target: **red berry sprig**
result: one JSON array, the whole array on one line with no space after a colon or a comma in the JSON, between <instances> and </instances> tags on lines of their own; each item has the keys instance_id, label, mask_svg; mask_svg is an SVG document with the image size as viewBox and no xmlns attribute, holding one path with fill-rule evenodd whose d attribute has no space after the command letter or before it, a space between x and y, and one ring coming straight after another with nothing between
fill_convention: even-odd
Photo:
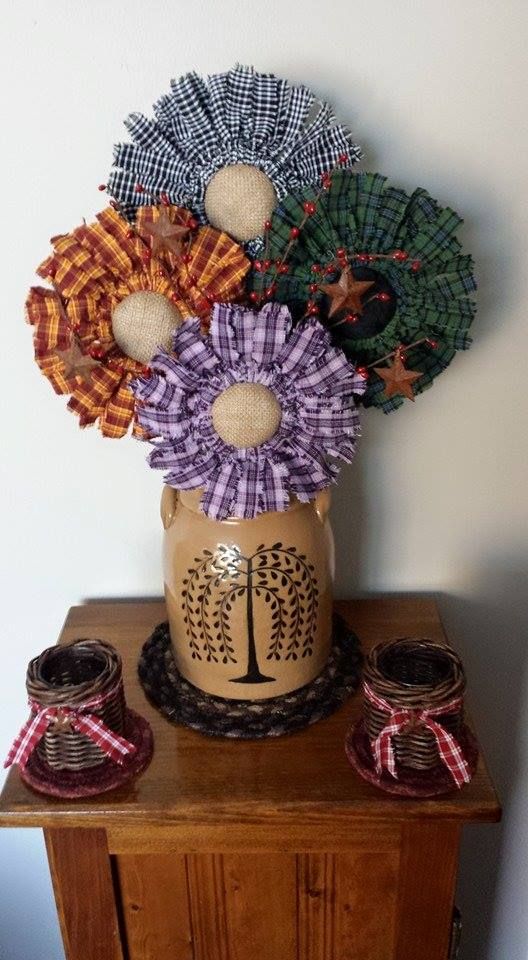
<instances>
[{"instance_id":1,"label":"red berry sprig","mask_svg":"<svg viewBox=\"0 0 528 960\"><path fill-rule=\"evenodd\" d=\"M336 256L339 268L355 260L361 265L366 265L381 260L389 260L403 264L409 262L409 253L403 250L397 249L387 254L360 252L348 252L342 246L336 250ZM409 265L412 272L417 272L421 269L422 263L418 260L412 260ZM327 269L327 272L332 272L338 266L330 264Z\"/></svg>"},{"instance_id":2,"label":"red berry sprig","mask_svg":"<svg viewBox=\"0 0 528 960\"><path fill-rule=\"evenodd\" d=\"M313 200L303 201L303 215L298 225L294 225L290 230L289 240L283 255L280 259L275 261L274 270L267 288L260 293L257 298L250 298L252 304L260 304L263 299L269 298L267 291L271 289L276 290L275 283L277 276L288 272L287 260L293 246L298 239L308 219L317 213L317 206L323 193L331 188L331 176L334 170L348 162L348 155L343 153L339 157L335 168L331 171L323 173L321 180L321 185ZM254 261L254 271L262 273L267 271L271 265L268 259ZM268 220L264 223L265 245L265 258L267 257L269 246L269 232L272 227L272 222ZM314 264L312 268L313 272L322 272L322 267Z\"/></svg>"},{"instance_id":3,"label":"red berry sprig","mask_svg":"<svg viewBox=\"0 0 528 960\"><path fill-rule=\"evenodd\" d=\"M386 361L399 357L402 361L405 361L407 353L412 349L421 345L425 344L432 349L436 349L438 346L438 342L431 338L425 337L417 340L409 344L400 344L393 351L373 362L368 364L366 368L367 370L376 366Z\"/></svg>"}]
</instances>

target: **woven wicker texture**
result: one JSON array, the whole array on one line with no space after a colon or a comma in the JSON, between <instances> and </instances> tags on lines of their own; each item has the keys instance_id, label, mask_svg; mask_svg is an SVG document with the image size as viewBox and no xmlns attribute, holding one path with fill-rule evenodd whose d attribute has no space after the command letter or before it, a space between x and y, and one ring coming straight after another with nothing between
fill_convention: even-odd
<instances>
[{"instance_id":1,"label":"woven wicker texture","mask_svg":"<svg viewBox=\"0 0 528 960\"><path fill-rule=\"evenodd\" d=\"M418 770L403 766L399 768L398 779L393 778L385 769L380 776L376 770L368 735L365 728L364 719L349 730L346 740L345 747L348 760L359 775L368 782L393 795L412 797L430 797L457 792L451 775L445 765L441 764L436 765L429 770ZM478 762L478 748L477 743L470 729L464 723L460 730L458 740L463 751L471 777L475 773Z\"/></svg>"},{"instance_id":2,"label":"woven wicker texture","mask_svg":"<svg viewBox=\"0 0 528 960\"><path fill-rule=\"evenodd\" d=\"M314 681L291 694L259 701L224 699L204 693L186 681L178 672L174 662L168 624L160 624L143 647L138 667L140 681L147 696L154 706L171 722L184 725L208 735L242 739L254 739L279 736L304 728L333 713L358 687L362 658L359 641L339 617L334 617L332 649L324 670Z\"/></svg>"},{"instance_id":3,"label":"woven wicker texture","mask_svg":"<svg viewBox=\"0 0 528 960\"><path fill-rule=\"evenodd\" d=\"M112 313L112 331L116 342L125 355L146 365L158 351L158 347L170 348L172 343L172 333L182 322L181 316L174 304L162 294L152 291L139 291L130 294L117 304Z\"/></svg>"},{"instance_id":4,"label":"woven wicker texture","mask_svg":"<svg viewBox=\"0 0 528 960\"><path fill-rule=\"evenodd\" d=\"M147 721L133 710L125 709L123 734L136 748L135 752L127 757L122 764L117 764L106 758L104 762L93 767L76 770L65 769L57 770L49 767L45 760L36 749L31 756L26 767L18 769L22 780L33 789L44 794L65 798L77 798L96 795L107 792L116 788L136 777L144 770L150 761L153 751L153 737L151 728Z\"/></svg>"},{"instance_id":5,"label":"woven wicker texture","mask_svg":"<svg viewBox=\"0 0 528 960\"><path fill-rule=\"evenodd\" d=\"M81 639L69 645L48 648L30 662L27 673L26 686L29 697L41 706L78 707L92 698L115 689L115 693L99 707L91 709L90 713L101 718L107 727L119 734L123 733L125 708L121 674L121 660L116 650L104 641ZM37 751L50 769L76 771L101 764L108 759L101 748L86 736L74 730L67 724L58 722L49 726L37 747Z\"/></svg>"},{"instance_id":6,"label":"woven wicker texture","mask_svg":"<svg viewBox=\"0 0 528 960\"><path fill-rule=\"evenodd\" d=\"M400 707L412 710L424 710L436 708L462 697L465 689L465 677L460 659L451 648L423 639L401 638L378 644L369 654L364 668L364 680L376 694L394 708ZM440 763L438 749L434 734L423 726L417 725L393 737L396 762L403 766L417 770L429 770ZM364 706L365 726L371 741L375 740L389 719L389 715L365 699ZM463 707L456 712L434 717L445 729L458 738L463 721Z\"/></svg>"},{"instance_id":7,"label":"woven wicker texture","mask_svg":"<svg viewBox=\"0 0 528 960\"><path fill-rule=\"evenodd\" d=\"M222 168L213 175L205 191L205 212L210 223L215 227L226 232L238 241L246 242L262 234L264 224L270 217L277 203L277 197L272 182L264 172L255 166L244 164L233 164Z\"/></svg>"},{"instance_id":8,"label":"woven wicker texture","mask_svg":"<svg viewBox=\"0 0 528 960\"><path fill-rule=\"evenodd\" d=\"M238 448L253 447L258 446L272 438L280 426L282 414L280 405L274 393L261 383L238 383L229 387L217 396L211 407L211 415L214 428L224 442Z\"/></svg>"}]
</instances>

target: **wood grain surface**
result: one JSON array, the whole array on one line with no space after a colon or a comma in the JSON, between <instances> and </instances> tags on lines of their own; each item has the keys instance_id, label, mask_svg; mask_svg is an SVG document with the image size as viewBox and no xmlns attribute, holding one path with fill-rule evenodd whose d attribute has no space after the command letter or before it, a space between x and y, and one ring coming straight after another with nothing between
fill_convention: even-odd
<instances>
[{"instance_id":1,"label":"wood grain surface","mask_svg":"<svg viewBox=\"0 0 528 960\"><path fill-rule=\"evenodd\" d=\"M9 774L0 801L0 825L105 827L111 851L126 843L157 844L156 830L174 828L174 840L193 850L193 842L216 850L220 832L227 845L237 842L249 848L253 832L258 849L266 845L270 831L294 831L304 834L307 823L312 840L316 826L322 849L344 841L350 820L438 819L496 821L500 816L500 808L482 756L474 780L461 790L433 800L400 799L388 796L360 779L348 764L343 747L346 729L359 715L362 700L357 693L334 715L298 733L280 738L246 742L207 737L185 728L171 725L149 705L137 680L136 667L141 645L165 615L164 603L158 601L90 603L70 610L59 641L64 643L80 637L101 637L116 645L123 658L127 702L147 717L154 730L155 752L151 765L139 779L104 796L69 802L37 795L22 783L15 768ZM376 598L337 603L337 608L357 634L365 651L379 639L408 635L445 639L434 600L410 598Z\"/></svg>"},{"instance_id":2,"label":"wood grain surface","mask_svg":"<svg viewBox=\"0 0 528 960\"><path fill-rule=\"evenodd\" d=\"M403 826L398 887L399 893L396 917L397 928L394 960L447 960L451 932L458 854L460 824L431 822Z\"/></svg>"},{"instance_id":3,"label":"wood grain surface","mask_svg":"<svg viewBox=\"0 0 528 960\"><path fill-rule=\"evenodd\" d=\"M274 740L240 742L204 736L166 722L146 701L135 674L140 647L165 612L161 601L91 603L71 609L59 642L66 643L80 637L100 637L116 644L123 657L127 702L148 717L155 734L154 762L136 782L90 800L60 801L33 793L12 770L7 780L0 805L0 825L44 826L50 864L67 960L268 960L447 960L460 831L466 821L499 819L500 807L482 757L474 780L461 790L431 801L391 797L362 781L348 764L344 750L344 735L361 710L361 695L355 695L333 716L299 733ZM338 603L337 608L358 635L365 650L380 639L407 635L446 640L433 600L382 598Z\"/></svg>"},{"instance_id":4,"label":"wood grain surface","mask_svg":"<svg viewBox=\"0 0 528 960\"><path fill-rule=\"evenodd\" d=\"M187 886L187 873L185 856L160 854L155 856L144 855L140 856L129 855L117 858L117 872L119 880L121 912L125 929L125 935L128 957L144 960L161 960L166 957L181 960L194 960L192 933Z\"/></svg>"},{"instance_id":5,"label":"wood grain surface","mask_svg":"<svg viewBox=\"0 0 528 960\"><path fill-rule=\"evenodd\" d=\"M45 831L45 839L58 916L67 960L124 960L111 867L104 830L84 830L80 828L67 829L49 829Z\"/></svg>"},{"instance_id":6,"label":"wood grain surface","mask_svg":"<svg viewBox=\"0 0 528 960\"><path fill-rule=\"evenodd\" d=\"M399 847L382 852L350 851L345 854L318 854L299 857L300 872L298 893L299 897L299 956L306 960L328 960L332 958L347 960L391 960L394 955L399 858Z\"/></svg>"}]
</instances>

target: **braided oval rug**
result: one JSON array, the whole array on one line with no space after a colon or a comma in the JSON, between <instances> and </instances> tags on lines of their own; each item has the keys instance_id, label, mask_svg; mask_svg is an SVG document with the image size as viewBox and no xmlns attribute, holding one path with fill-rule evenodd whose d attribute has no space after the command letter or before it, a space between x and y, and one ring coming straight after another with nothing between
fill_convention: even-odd
<instances>
[{"instance_id":1,"label":"braided oval rug","mask_svg":"<svg viewBox=\"0 0 528 960\"><path fill-rule=\"evenodd\" d=\"M357 689L361 673L362 655L359 640L339 616L334 616L333 641L330 656L323 671L310 683L292 693L258 701L220 698L203 692L185 680L177 670L173 656L168 623L160 623L143 646L138 665L138 675L147 698L170 722L187 726L206 735L245 739L281 736L301 729L331 714Z\"/></svg>"}]
</instances>

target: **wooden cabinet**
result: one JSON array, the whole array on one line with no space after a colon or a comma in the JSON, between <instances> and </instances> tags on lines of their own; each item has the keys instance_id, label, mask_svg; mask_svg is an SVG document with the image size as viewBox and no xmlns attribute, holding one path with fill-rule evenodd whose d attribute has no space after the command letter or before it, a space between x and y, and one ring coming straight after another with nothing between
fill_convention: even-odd
<instances>
[{"instance_id":1,"label":"wooden cabinet","mask_svg":"<svg viewBox=\"0 0 528 960\"><path fill-rule=\"evenodd\" d=\"M90 603L70 610L60 641L99 636L115 644L123 656L127 701L150 720L155 734L155 754L150 767L137 782L98 798L61 802L34 793L22 784L15 769L8 777L0 805L0 825L43 826L67 960L448 960L460 830L469 821L498 821L501 810L481 757L475 779L462 790L435 800L395 799L361 781L346 761L343 736L358 713L361 699L356 695L333 716L297 734L281 738L246 742L204 737L185 728L170 726L146 701L135 676L140 646L165 613L162 602ZM337 607L360 637L364 650L381 638L408 635L444 638L436 607L432 600L381 598L338 603Z\"/></svg>"}]
</instances>

